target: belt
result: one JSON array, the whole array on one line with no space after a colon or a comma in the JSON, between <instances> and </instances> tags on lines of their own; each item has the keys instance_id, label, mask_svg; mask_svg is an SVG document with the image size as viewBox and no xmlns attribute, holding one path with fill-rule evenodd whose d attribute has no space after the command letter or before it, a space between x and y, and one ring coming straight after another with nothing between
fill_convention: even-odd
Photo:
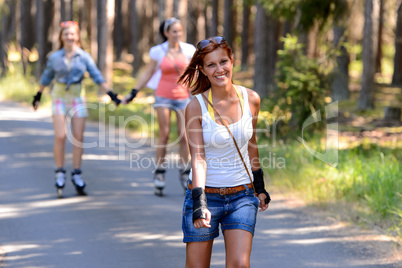
<instances>
[{"instance_id":1,"label":"belt","mask_svg":"<svg viewBox=\"0 0 402 268\"><path fill-rule=\"evenodd\" d=\"M213 193L223 195L233 194L243 190L245 190L245 189L244 185L239 185L241 186L229 187L215 188L209 187L205 187L205 193ZM189 183L188 186L188 187L191 191L193 188L192 184ZM246 185L249 189L252 188L252 184L250 183Z\"/></svg>"}]
</instances>

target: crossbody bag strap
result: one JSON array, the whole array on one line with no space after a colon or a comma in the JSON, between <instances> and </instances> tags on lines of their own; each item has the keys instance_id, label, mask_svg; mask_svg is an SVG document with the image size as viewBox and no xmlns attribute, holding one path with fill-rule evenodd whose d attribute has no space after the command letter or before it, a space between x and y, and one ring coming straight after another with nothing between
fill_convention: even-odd
<instances>
[{"instance_id":1,"label":"crossbody bag strap","mask_svg":"<svg viewBox=\"0 0 402 268\"><path fill-rule=\"evenodd\" d=\"M202 96L205 101L213 108L214 112L218 115L219 119L224 126L225 126L233 140L236 148L242 161L246 171L248 175L253 188L255 194L257 195L256 191L254 187L253 181L246 165L244 159L242 155L235 139L232 133L227 125L222 119L219 113L218 112L209 100L201 93Z\"/></svg>"}]
</instances>

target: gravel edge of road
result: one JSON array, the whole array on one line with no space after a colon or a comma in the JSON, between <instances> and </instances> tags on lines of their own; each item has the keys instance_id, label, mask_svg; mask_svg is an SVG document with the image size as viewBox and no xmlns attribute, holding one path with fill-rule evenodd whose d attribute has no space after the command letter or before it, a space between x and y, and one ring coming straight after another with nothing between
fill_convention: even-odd
<instances>
[{"instance_id":1,"label":"gravel edge of road","mask_svg":"<svg viewBox=\"0 0 402 268\"><path fill-rule=\"evenodd\" d=\"M346 221L333 216L329 210L322 209L312 206L307 205L303 200L292 194L284 194L279 191L277 192L273 191L274 194L281 199L286 200L284 203L289 208L299 209L306 217L322 222L330 222L334 224L337 223L346 227L340 231L344 237L353 236L358 236L366 240L365 241L370 244L374 251L378 256L381 259L387 264L396 263L396 268L402 268L402 239L387 234L385 230L378 227L374 229L360 226L354 222ZM384 249L384 245L380 246L374 242L379 241L389 242Z\"/></svg>"}]
</instances>

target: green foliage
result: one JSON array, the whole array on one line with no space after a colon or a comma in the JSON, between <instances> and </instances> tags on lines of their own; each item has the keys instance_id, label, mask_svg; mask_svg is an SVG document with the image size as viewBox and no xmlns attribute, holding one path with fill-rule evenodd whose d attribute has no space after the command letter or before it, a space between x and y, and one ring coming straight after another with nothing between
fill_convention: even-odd
<instances>
[{"instance_id":1,"label":"green foliage","mask_svg":"<svg viewBox=\"0 0 402 268\"><path fill-rule=\"evenodd\" d=\"M327 94L329 86L327 78L326 68L315 59L311 59L304 55L303 50L303 45L298 42L297 38L287 34L287 37L282 39L284 43L284 49L278 51L279 60L277 66L278 73L277 76L277 86L278 86L276 99L281 108L286 111L290 111L292 115L291 122L292 127L296 127L300 129L305 119L317 110L323 108L325 104L325 97Z\"/></svg>"},{"instance_id":2,"label":"green foliage","mask_svg":"<svg viewBox=\"0 0 402 268\"><path fill-rule=\"evenodd\" d=\"M336 21L343 16L347 11L348 7L347 0L258 0L258 2L262 4L269 14L280 18L284 18L288 20L294 20L295 18L296 27L300 30L306 31L311 28L317 23L319 25L319 29L322 30L327 22L332 18Z\"/></svg>"},{"instance_id":3,"label":"green foliage","mask_svg":"<svg viewBox=\"0 0 402 268\"><path fill-rule=\"evenodd\" d=\"M260 150L260 158L268 157L268 153L275 154L276 159L285 158L286 168L280 168L272 166L266 170L272 180L272 184L285 189L291 189L299 193L308 203L326 205L341 202L354 205L349 210L355 209L357 214L364 212L360 217L365 217L371 221L377 222L386 220L396 233L402 225L402 185L400 175L402 171L401 161L402 157L402 149L386 149L373 144L369 146L361 145L354 148L339 151L338 167L334 168L315 158L307 152L302 144L296 141L285 144ZM318 151L322 143L321 137L316 136L307 144Z\"/></svg>"},{"instance_id":4,"label":"green foliage","mask_svg":"<svg viewBox=\"0 0 402 268\"><path fill-rule=\"evenodd\" d=\"M12 100L20 102L30 103L32 101L33 97L38 89L38 86L33 77L28 78L23 76L21 67L18 64L16 65L10 63L9 66L8 71L4 77L0 79L0 94L3 98ZM41 104L49 101L49 98L46 96L42 96Z\"/></svg>"},{"instance_id":5,"label":"green foliage","mask_svg":"<svg viewBox=\"0 0 402 268\"><path fill-rule=\"evenodd\" d=\"M280 18L281 17L291 20L295 18L298 6L300 0L257 0L257 2L261 4L268 13L272 15Z\"/></svg>"}]
</instances>

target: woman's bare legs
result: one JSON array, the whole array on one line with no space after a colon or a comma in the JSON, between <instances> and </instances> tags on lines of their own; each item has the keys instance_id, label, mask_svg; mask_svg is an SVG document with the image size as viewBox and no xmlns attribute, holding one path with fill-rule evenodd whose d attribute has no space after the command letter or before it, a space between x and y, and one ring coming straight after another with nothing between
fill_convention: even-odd
<instances>
[{"instance_id":1,"label":"woman's bare legs","mask_svg":"<svg viewBox=\"0 0 402 268\"><path fill-rule=\"evenodd\" d=\"M238 229L231 230L224 230L224 236L226 255L226 267L235 268L250 268L250 258L252 246L252 241L253 237L251 233L247 231Z\"/></svg>"},{"instance_id":2,"label":"woman's bare legs","mask_svg":"<svg viewBox=\"0 0 402 268\"><path fill-rule=\"evenodd\" d=\"M72 143L73 145L73 169L81 169L82 158L83 152L83 142L85 126L86 118L84 117L75 117L71 118L71 128L73 139Z\"/></svg>"},{"instance_id":3,"label":"woman's bare legs","mask_svg":"<svg viewBox=\"0 0 402 268\"><path fill-rule=\"evenodd\" d=\"M186 244L186 268L206 268L210 267L210 263L211 257L212 252L213 240L209 240L211 241L199 242L190 242Z\"/></svg>"},{"instance_id":4,"label":"woman's bare legs","mask_svg":"<svg viewBox=\"0 0 402 268\"><path fill-rule=\"evenodd\" d=\"M54 158L56 166L56 168L63 168L64 164L65 150L66 132L65 123L66 125L65 119L65 115L53 115L53 125L55 134L54 139Z\"/></svg>"},{"instance_id":5,"label":"woman's bare legs","mask_svg":"<svg viewBox=\"0 0 402 268\"><path fill-rule=\"evenodd\" d=\"M183 166L187 167L189 159L189 151L186 134L185 131L185 125L184 110L178 110L180 111L176 111L177 125L178 136L180 140L179 139L180 149L180 164L185 165Z\"/></svg>"},{"instance_id":6,"label":"woman's bare legs","mask_svg":"<svg viewBox=\"0 0 402 268\"><path fill-rule=\"evenodd\" d=\"M157 146L156 151L156 161L157 167L161 166L164 162L166 153L166 146L168 141L170 129L170 109L163 107L157 107L156 110L158 119L159 129L159 137Z\"/></svg>"}]
</instances>

